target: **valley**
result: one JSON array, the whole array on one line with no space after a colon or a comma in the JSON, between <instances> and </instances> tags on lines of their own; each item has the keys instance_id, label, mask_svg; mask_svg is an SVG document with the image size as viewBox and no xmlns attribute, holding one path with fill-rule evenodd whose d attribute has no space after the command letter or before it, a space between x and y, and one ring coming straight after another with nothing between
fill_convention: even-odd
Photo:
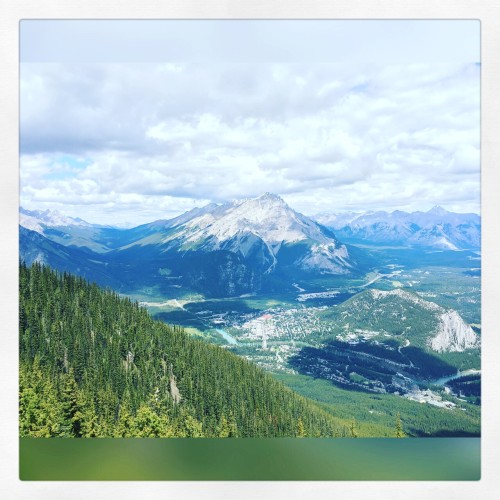
<instances>
[{"instance_id":1,"label":"valley","mask_svg":"<svg viewBox=\"0 0 500 500\"><path fill-rule=\"evenodd\" d=\"M213 299L174 290L179 299L167 302L156 296L157 303L139 293L132 297L143 302L154 317L163 321L182 325L192 334L217 344L253 362L294 388L297 381L306 376L316 381L302 386L302 394L321 401L315 390L308 390L321 381L327 382L330 391L350 391L368 403L356 413L356 419L367 424L377 422L377 410L370 410L374 397L383 398L388 406L396 408L410 420L425 407L433 407L425 411L448 413L448 426L465 426L472 434L479 431L480 392L476 391L467 395L447 384L461 373L465 375L473 373L480 385L480 276L469 271L480 266L479 255L473 252L432 252L376 248L382 266L358 278L337 277L296 283L295 291L278 294L246 294L235 298ZM441 352L430 347L430 332L438 333L446 327L439 317L449 311L460 318L472 343L466 346L451 343ZM335 408L343 405L341 398Z\"/></svg>"},{"instance_id":2,"label":"valley","mask_svg":"<svg viewBox=\"0 0 500 500\"><path fill-rule=\"evenodd\" d=\"M481 255L476 243L476 218L467 226L468 216L435 209L418 215L418 222L437 238L424 239L420 233L418 246L410 246L404 241L383 240L381 231L379 241L355 240L345 245L330 229L294 211L278 196L267 193L257 198L195 209L171 220L161 220L131 229L97 226L45 212L24 211L20 237L21 256L29 266L33 261L78 274L146 307L153 319L183 328L190 336L218 346L243 358L322 406L335 417L354 419L366 435L389 435L396 413L400 413L407 435L476 435L480 434ZM439 232L428 228L438 227L463 244L469 234L472 247L460 250L444 244ZM378 225L381 217L399 224L411 215L377 213Z\"/></svg>"}]
</instances>

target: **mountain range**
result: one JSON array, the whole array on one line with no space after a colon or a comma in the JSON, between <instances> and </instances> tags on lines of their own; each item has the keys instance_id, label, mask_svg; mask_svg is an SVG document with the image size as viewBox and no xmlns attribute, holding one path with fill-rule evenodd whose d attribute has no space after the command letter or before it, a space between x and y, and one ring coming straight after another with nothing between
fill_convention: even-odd
<instances>
[{"instance_id":1,"label":"mountain range","mask_svg":"<svg viewBox=\"0 0 500 500\"><path fill-rule=\"evenodd\" d=\"M38 351L54 356L54 366L73 367L76 379L86 372L83 363L104 360L106 371L111 365L140 380L153 381L139 396L149 398L155 376L164 376L166 394L181 394L184 401L190 400L195 381L203 380L203 389L219 391L207 374L210 366L220 367L222 357L183 358L190 344L179 338L179 345L158 350L151 341L151 324L144 327L147 315L118 298L120 294L142 301L160 320L190 327L190 333L217 343L284 376L298 390L308 377L313 377L302 392L327 404L331 388L320 384L327 381L342 388L342 398L353 389L364 393L362 397L352 396L349 413L375 419L369 408L383 408L385 393L409 394L419 390L416 382L429 384L439 378L454 375L458 369L478 368L481 342L477 270L480 262L475 252L448 251L480 247L480 218L475 214L455 214L438 207L426 212L323 214L313 219L295 211L278 196L267 192L263 196L193 209L177 217L125 228L90 223L55 212L20 209L19 247L22 273L34 273L20 278L25 307L19 318L24 327L24 352L31 356ZM432 429L459 429L477 433L479 416L468 411L445 414ZM265 318L279 325L278 335L261 340L238 334L239 326ZM104 303L94 287L78 280L78 288L60 283L72 281L71 273L115 290L106 294L115 304L99 312ZM212 437L228 418L243 430L249 425L232 410L223 420L218 409L218 419L202 422ZM407 415L422 414L416 429L423 429L430 436L428 410L417 404ZM36 373L38 368L33 358L25 358L24 374ZM46 299L38 292L30 296L36 277L46 289ZM66 273L49 279L50 270L37 266L36 262ZM176 326L168 336L162 331L152 340L160 342L179 332ZM223 387L235 388L226 382L235 375L224 367ZM87 289L95 304L85 306L82 301ZM201 400L227 402L209 392ZM389 403L390 410L405 408L398 399ZM69 323L63 327L56 315L67 314ZM71 301L73 307L59 307L62 299ZM99 384L87 381L87 388L91 393ZM192 378L181 370L198 370ZM377 400L365 399L367 392L377 395ZM83 320L92 322L92 328L82 328ZM168 376L165 354L172 365ZM96 311L95 317L81 312ZM104 323L114 331L107 333ZM295 420L290 428L300 427ZM190 409L197 416L197 406ZM449 424L450 418L460 424Z\"/></svg>"},{"instance_id":2,"label":"mountain range","mask_svg":"<svg viewBox=\"0 0 500 500\"><path fill-rule=\"evenodd\" d=\"M233 296L266 288L280 287L285 283L291 284L300 275L309 276L350 274L357 270L357 262L348 249L328 228L293 210L277 195L267 193L257 198L240 200L221 205L212 204L192 210L173 219L161 220L128 229L94 225L52 212L28 211L21 208L20 257L29 264L35 260L59 269L73 265L70 261L76 260L86 277L94 278L97 271L99 283L110 284L109 279L122 281L122 289L139 284L150 286L185 286L215 296Z\"/></svg>"},{"instance_id":3,"label":"mountain range","mask_svg":"<svg viewBox=\"0 0 500 500\"><path fill-rule=\"evenodd\" d=\"M437 206L426 212L419 211L410 213L397 210L390 213L383 211L374 211L361 213L351 212L333 214L324 212L317 215L315 219L333 230L338 237L347 242L356 243L366 243L429 248L443 250L480 249L481 240L481 221L479 215L471 213L454 213Z\"/></svg>"},{"instance_id":4,"label":"mountain range","mask_svg":"<svg viewBox=\"0 0 500 500\"><path fill-rule=\"evenodd\" d=\"M295 211L276 194L266 193L256 198L239 200L219 205L212 203L200 208L195 208L173 219L163 219L127 229L89 223L79 218L68 217L57 212L20 209L20 258L28 264L36 261L64 271L76 272L102 285L112 286L125 293L147 287L163 291L183 287L211 296L236 296L261 290L273 291L291 287L296 280L329 276L352 276L370 267L370 257L363 249L352 246L358 243L407 246L443 250L476 249L480 247L480 217L474 214L458 214L436 207L427 212L379 212L331 214L323 213L313 219Z\"/></svg>"}]
</instances>

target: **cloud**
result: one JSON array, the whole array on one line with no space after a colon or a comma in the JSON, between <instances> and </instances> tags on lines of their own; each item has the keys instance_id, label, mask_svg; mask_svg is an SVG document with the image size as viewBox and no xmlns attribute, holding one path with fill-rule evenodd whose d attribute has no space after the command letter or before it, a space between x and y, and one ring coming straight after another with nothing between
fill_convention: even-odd
<instances>
[{"instance_id":1,"label":"cloud","mask_svg":"<svg viewBox=\"0 0 500 500\"><path fill-rule=\"evenodd\" d=\"M405 208L426 209L439 203L454 209L479 210L479 68L473 64L403 64L387 65L234 63L142 64L43 64L23 63L21 71L21 203L32 208L59 207L67 212L79 209L81 217L109 216L141 222L174 214L209 201L218 202L257 195L265 191L277 192L301 212Z\"/></svg>"}]
</instances>

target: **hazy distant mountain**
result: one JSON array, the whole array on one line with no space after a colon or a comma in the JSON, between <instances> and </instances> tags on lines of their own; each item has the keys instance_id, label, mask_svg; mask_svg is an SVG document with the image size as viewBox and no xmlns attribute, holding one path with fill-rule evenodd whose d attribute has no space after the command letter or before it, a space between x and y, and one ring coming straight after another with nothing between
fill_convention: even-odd
<instances>
[{"instance_id":1,"label":"hazy distant mountain","mask_svg":"<svg viewBox=\"0 0 500 500\"><path fill-rule=\"evenodd\" d=\"M329 214L325 213L319 214L314 218L321 223L335 230L337 236L347 242L365 242L381 244L412 246L451 250L480 248L481 223L479 215L469 213L463 214L450 212L440 207L435 207L427 212L417 212L409 213L401 211L396 211L389 213L383 211L360 213Z\"/></svg>"},{"instance_id":2,"label":"hazy distant mountain","mask_svg":"<svg viewBox=\"0 0 500 500\"><path fill-rule=\"evenodd\" d=\"M19 229L19 245L20 259L30 266L34 261L49 266L60 271L71 272L84 277L91 281L95 281L103 285L118 287L120 283L109 270L107 261L102 259L102 255L78 248L65 246L53 241L36 231L31 230L21 226Z\"/></svg>"},{"instance_id":3,"label":"hazy distant mountain","mask_svg":"<svg viewBox=\"0 0 500 500\"><path fill-rule=\"evenodd\" d=\"M65 216L56 211L47 210L43 211L37 210L32 211L21 208L20 209L20 224L24 227L34 230L41 233L44 230L42 226L49 227L58 227L79 226L88 227L92 225L79 218L74 218Z\"/></svg>"},{"instance_id":4,"label":"hazy distant mountain","mask_svg":"<svg viewBox=\"0 0 500 500\"><path fill-rule=\"evenodd\" d=\"M74 218L65 216L56 211L47 210L43 211L36 210L32 211L21 208L20 207L20 226L38 233L44 236L50 240L65 246L71 246L88 249L99 253L103 253L112 249L121 244L120 238L123 234L122 230L117 228L101 225L89 223L79 218Z\"/></svg>"}]
</instances>

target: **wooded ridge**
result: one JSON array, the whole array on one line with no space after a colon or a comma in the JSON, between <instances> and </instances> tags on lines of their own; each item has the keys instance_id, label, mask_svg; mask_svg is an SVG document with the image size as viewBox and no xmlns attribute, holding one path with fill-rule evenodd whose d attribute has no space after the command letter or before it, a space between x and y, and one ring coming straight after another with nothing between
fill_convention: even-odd
<instances>
[{"instance_id":1,"label":"wooded ridge","mask_svg":"<svg viewBox=\"0 0 500 500\"><path fill-rule=\"evenodd\" d=\"M34 262L31 267L20 264L20 308L19 312L20 346L20 436L43 437L296 437L307 436L328 437L353 435L353 426L337 419L306 398L297 394L248 361L221 348L190 337L180 327L173 327L152 319L144 308L110 290L105 290L78 277L65 273L61 274Z\"/></svg>"}]
</instances>

